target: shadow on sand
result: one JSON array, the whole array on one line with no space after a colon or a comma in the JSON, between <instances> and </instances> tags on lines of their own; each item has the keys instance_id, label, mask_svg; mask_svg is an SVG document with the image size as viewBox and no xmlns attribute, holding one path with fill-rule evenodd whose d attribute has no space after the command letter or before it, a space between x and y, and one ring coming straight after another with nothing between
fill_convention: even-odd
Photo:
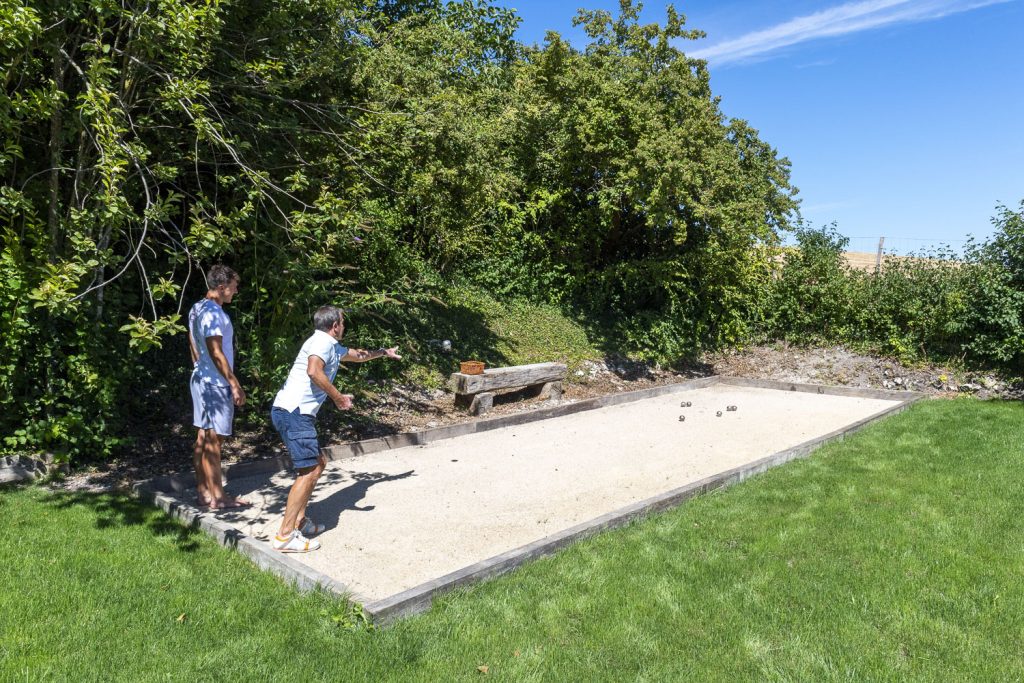
<instances>
[{"instance_id":1,"label":"shadow on sand","mask_svg":"<svg viewBox=\"0 0 1024 683\"><path fill-rule=\"evenodd\" d=\"M415 476L415 470L394 474L375 472L358 472L329 468L320 477L317 487L320 491L349 481L348 485L333 492L323 499L317 499L317 492L307 508L307 515L317 522L326 525L328 530L338 527L341 515L346 512L369 512L376 508L372 505L359 505L372 486ZM231 495L245 498L259 506L259 514L255 516L234 510L226 510L215 513L217 518L231 524L248 525L265 525L283 516L291 481L284 485L277 485L264 476L244 479L229 483L228 490Z\"/></svg>"}]
</instances>

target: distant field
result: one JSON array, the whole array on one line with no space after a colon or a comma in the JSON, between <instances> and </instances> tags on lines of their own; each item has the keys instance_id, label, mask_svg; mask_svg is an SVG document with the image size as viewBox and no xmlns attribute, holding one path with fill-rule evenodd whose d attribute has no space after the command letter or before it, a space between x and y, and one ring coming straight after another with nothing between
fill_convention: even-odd
<instances>
[{"instance_id":1,"label":"distant field","mask_svg":"<svg viewBox=\"0 0 1024 683\"><path fill-rule=\"evenodd\" d=\"M844 252L843 256L850 267L856 269L873 272L876 266L877 252ZM933 261L933 259L915 256L900 256L882 253L882 265L896 261Z\"/></svg>"},{"instance_id":2,"label":"distant field","mask_svg":"<svg viewBox=\"0 0 1024 683\"><path fill-rule=\"evenodd\" d=\"M843 255L849 267L862 270L873 271L876 266L877 253L869 252L844 252ZM884 253L882 257L883 262L888 258Z\"/></svg>"},{"instance_id":3,"label":"distant field","mask_svg":"<svg viewBox=\"0 0 1024 683\"><path fill-rule=\"evenodd\" d=\"M849 251L843 252L843 256L848 266L854 269L872 272L876 269L877 252L855 252ZM883 253L882 258L882 265L895 260L903 260L916 259L921 257L915 257L899 256ZM795 247L785 247L782 253L775 256L773 260L781 265L783 262L783 253L789 249L795 249Z\"/></svg>"},{"instance_id":4,"label":"distant field","mask_svg":"<svg viewBox=\"0 0 1024 683\"><path fill-rule=\"evenodd\" d=\"M876 266L877 252L860 252L848 251L843 253L843 257L846 263L850 268L867 272L874 272ZM897 262L932 262L941 260L918 256L908 256L883 253L881 263L882 267ZM784 246L775 251L771 258L772 261L780 270L785 261L785 255L797 249L795 246ZM961 265L962 261L948 261L956 265Z\"/></svg>"}]
</instances>

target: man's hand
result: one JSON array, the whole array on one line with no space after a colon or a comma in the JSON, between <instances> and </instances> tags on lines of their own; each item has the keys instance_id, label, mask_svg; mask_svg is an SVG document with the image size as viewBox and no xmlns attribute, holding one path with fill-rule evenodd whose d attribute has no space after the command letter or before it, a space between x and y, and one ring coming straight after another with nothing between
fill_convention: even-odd
<instances>
[{"instance_id":1,"label":"man's hand","mask_svg":"<svg viewBox=\"0 0 1024 683\"><path fill-rule=\"evenodd\" d=\"M334 399L334 403L339 410L348 410L352 408L353 402L353 395L347 394L339 394L337 399Z\"/></svg>"},{"instance_id":2,"label":"man's hand","mask_svg":"<svg viewBox=\"0 0 1024 683\"><path fill-rule=\"evenodd\" d=\"M384 352L385 356L394 359L399 360L403 357L397 353L398 346L395 347L382 349Z\"/></svg>"},{"instance_id":3,"label":"man's hand","mask_svg":"<svg viewBox=\"0 0 1024 683\"><path fill-rule=\"evenodd\" d=\"M245 405L246 399L245 393L241 386L236 379L232 378L230 386L234 405L240 407Z\"/></svg>"}]
</instances>

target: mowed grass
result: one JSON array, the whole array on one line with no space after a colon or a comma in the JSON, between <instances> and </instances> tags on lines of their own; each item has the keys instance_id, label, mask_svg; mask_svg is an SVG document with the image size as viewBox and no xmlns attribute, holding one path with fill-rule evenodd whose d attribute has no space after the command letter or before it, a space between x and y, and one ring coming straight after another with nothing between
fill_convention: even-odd
<instances>
[{"instance_id":1,"label":"mowed grass","mask_svg":"<svg viewBox=\"0 0 1024 683\"><path fill-rule=\"evenodd\" d=\"M1024 410L1018 403L930 401L800 460L679 508L583 542L499 579L442 598L430 612L379 630L345 628L344 604L323 594L300 595L238 555L124 497L57 494L37 487L5 491L0 501L0 680L401 680L444 681L489 678L518 681L749 680L1020 680L1024 675L1024 449L1021 438Z\"/></svg>"}]
</instances>

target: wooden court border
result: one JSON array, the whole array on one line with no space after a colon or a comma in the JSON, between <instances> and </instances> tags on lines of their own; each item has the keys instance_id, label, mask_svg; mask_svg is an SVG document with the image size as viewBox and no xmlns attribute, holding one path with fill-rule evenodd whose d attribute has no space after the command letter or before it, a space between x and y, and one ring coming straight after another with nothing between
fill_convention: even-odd
<instances>
[{"instance_id":1,"label":"wooden court border","mask_svg":"<svg viewBox=\"0 0 1024 683\"><path fill-rule=\"evenodd\" d=\"M897 413L926 396L919 392L877 390L720 376L711 376L678 383L596 398L487 419L327 447L321 451L329 460L339 461L388 450L427 443L695 389L706 388L717 384L850 397L895 400L899 403L839 429L796 446L638 502L468 566L383 599L369 601L348 589L344 584L286 555L272 550L267 542L246 535L225 521L178 500L174 495L194 487L194 473L158 477L133 486L136 495L187 525L204 531L226 547L233 547L261 568L275 573L301 590L324 589L361 605L366 616L378 625L428 609L435 597L454 589L505 573L526 562L553 553L570 544L605 530L621 527L638 518L678 506L696 495L735 484L773 467L807 456L824 444L840 440L874 422ZM291 468L287 456L282 456L224 466L226 480L277 472Z\"/></svg>"}]
</instances>

